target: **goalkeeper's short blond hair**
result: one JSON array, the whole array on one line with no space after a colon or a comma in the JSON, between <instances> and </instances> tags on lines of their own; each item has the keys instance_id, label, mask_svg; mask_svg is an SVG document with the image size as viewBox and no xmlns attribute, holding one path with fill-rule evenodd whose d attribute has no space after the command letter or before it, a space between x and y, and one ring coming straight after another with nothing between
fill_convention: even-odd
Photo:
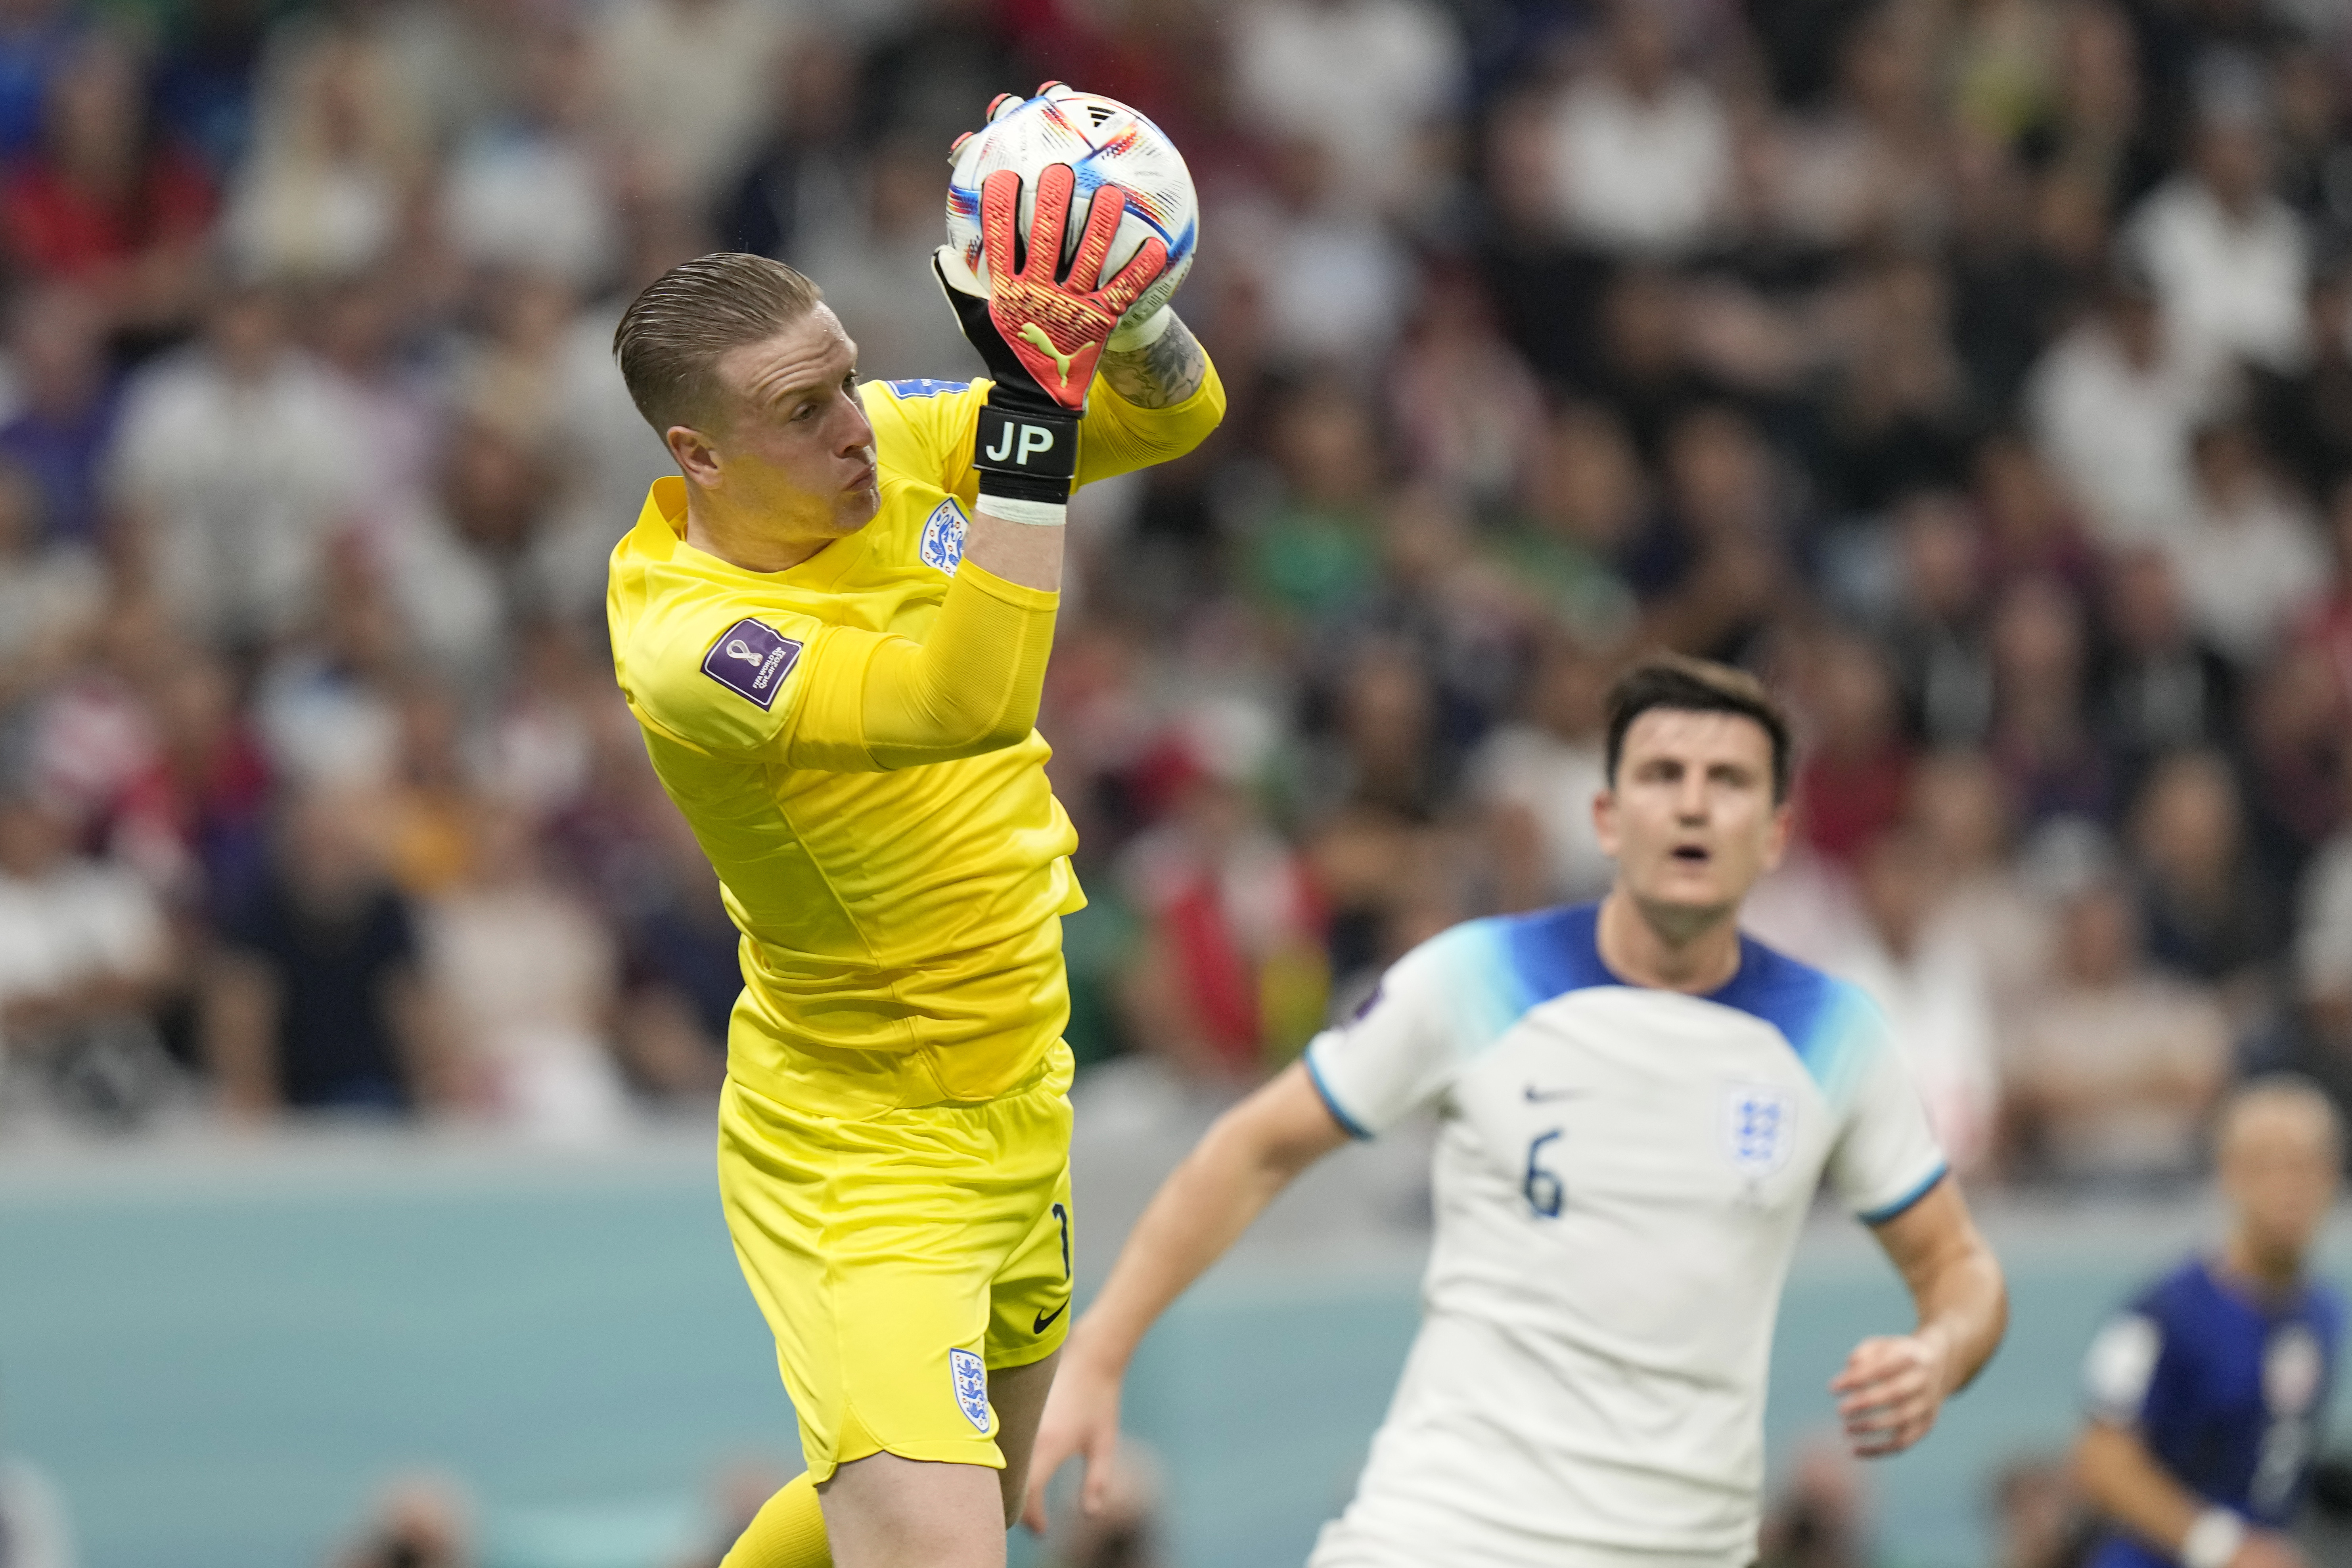
<instances>
[{"instance_id":1,"label":"goalkeeper's short blond hair","mask_svg":"<svg viewBox=\"0 0 2352 1568\"><path fill-rule=\"evenodd\" d=\"M746 252L717 252L678 264L650 283L629 305L615 330L613 349L634 404L658 435L674 426L706 425L719 413L718 361L735 347L765 340L805 316L822 302L822 292L812 279L782 262Z\"/></svg>"}]
</instances>

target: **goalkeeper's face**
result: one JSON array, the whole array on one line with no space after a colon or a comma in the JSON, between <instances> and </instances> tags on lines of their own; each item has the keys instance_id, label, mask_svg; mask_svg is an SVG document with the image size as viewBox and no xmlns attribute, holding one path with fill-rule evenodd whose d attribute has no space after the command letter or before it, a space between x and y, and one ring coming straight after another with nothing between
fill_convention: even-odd
<instances>
[{"instance_id":1,"label":"goalkeeper's face","mask_svg":"<svg viewBox=\"0 0 2352 1568\"><path fill-rule=\"evenodd\" d=\"M874 434L855 389L856 348L832 310L822 305L765 340L731 349L716 366L723 400L713 430L700 433L707 450L688 476L700 485L712 507L742 526L779 542L821 544L859 530L875 517L880 504Z\"/></svg>"},{"instance_id":2,"label":"goalkeeper's face","mask_svg":"<svg viewBox=\"0 0 2352 1568\"><path fill-rule=\"evenodd\" d=\"M1658 708L1641 712L1626 731L1615 776L1594 802L1594 822L1601 847L1618 861L1618 883L1641 907L1708 920L1735 910L1758 879L1780 860L1790 826L1790 808L1774 798L1772 742L1762 725L1743 714Z\"/></svg>"}]
</instances>

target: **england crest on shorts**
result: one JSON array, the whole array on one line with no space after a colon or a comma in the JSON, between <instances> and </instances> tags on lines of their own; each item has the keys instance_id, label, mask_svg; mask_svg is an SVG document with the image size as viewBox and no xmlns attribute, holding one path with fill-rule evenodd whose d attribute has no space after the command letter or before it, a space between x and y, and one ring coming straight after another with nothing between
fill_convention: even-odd
<instances>
[{"instance_id":1,"label":"england crest on shorts","mask_svg":"<svg viewBox=\"0 0 2352 1568\"><path fill-rule=\"evenodd\" d=\"M927 519L919 538L919 555L924 563L950 575L953 575L963 555L968 522L958 501L952 497L939 505Z\"/></svg>"},{"instance_id":2,"label":"england crest on shorts","mask_svg":"<svg viewBox=\"0 0 2352 1568\"><path fill-rule=\"evenodd\" d=\"M1794 1095L1786 1088L1768 1084L1731 1083L1725 1089L1723 1135L1726 1152L1739 1174L1752 1181L1771 1175L1787 1163L1793 1150L1797 1108Z\"/></svg>"},{"instance_id":3,"label":"england crest on shorts","mask_svg":"<svg viewBox=\"0 0 2352 1568\"><path fill-rule=\"evenodd\" d=\"M984 1436L990 1431L990 1415L985 1368L981 1356L961 1349L950 1349L949 1358L953 1390L959 1408Z\"/></svg>"}]
</instances>

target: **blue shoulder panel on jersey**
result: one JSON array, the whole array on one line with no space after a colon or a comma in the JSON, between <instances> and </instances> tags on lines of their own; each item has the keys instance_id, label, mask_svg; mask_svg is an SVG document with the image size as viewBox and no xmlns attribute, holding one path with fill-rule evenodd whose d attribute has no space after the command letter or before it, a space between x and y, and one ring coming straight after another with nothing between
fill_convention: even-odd
<instances>
[{"instance_id":1,"label":"blue shoulder panel on jersey","mask_svg":"<svg viewBox=\"0 0 2352 1568\"><path fill-rule=\"evenodd\" d=\"M944 394L969 390L970 381L940 380L929 378L887 380L884 384L900 399L928 397Z\"/></svg>"},{"instance_id":2,"label":"blue shoulder panel on jersey","mask_svg":"<svg viewBox=\"0 0 2352 1568\"><path fill-rule=\"evenodd\" d=\"M1597 946L1598 905L1586 904L1543 910L1499 921L1514 969L1537 1002L1580 989L1620 984L1601 962Z\"/></svg>"},{"instance_id":3,"label":"blue shoulder panel on jersey","mask_svg":"<svg viewBox=\"0 0 2352 1568\"><path fill-rule=\"evenodd\" d=\"M1787 1039L1826 1100L1841 1105L1864 1061L1866 1046L1879 1030L1875 1006L1860 988L1742 936L1740 967L1734 978L1706 999L1747 1013L1772 1026Z\"/></svg>"},{"instance_id":4,"label":"blue shoulder panel on jersey","mask_svg":"<svg viewBox=\"0 0 2352 1568\"><path fill-rule=\"evenodd\" d=\"M1465 922L1431 941L1432 957L1452 973L1453 982L1446 986L1446 1005L1466 1012L1467 1034L1482 1047L1496 1041L1533 1007L1574 990L1619 984L1601 962L1597 951L1597 906L1587 905L1551 909L1517 916L1493 917Z\"/></svg>"}]
</instances>

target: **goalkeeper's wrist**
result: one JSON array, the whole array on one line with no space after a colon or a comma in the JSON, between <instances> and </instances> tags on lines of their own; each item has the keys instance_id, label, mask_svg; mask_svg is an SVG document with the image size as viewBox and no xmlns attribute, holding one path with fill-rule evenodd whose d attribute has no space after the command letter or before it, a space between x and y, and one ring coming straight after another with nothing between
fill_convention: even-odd
<instances>
[{"instance_id":1,"label":"goalkeeper's wrist","mask_svg":"<svg viewBox=\"0 0 2352 1568\"><path fill-rule=\"evenodd\" d=\"M1066 524L1066 502L1025 500L989 493L984 484L977 504L978 513L1005 521L1028 526L1058 527Z\"/></svg>"},{"instance_id":2,"label":"goalkeeper's wrist","mask_svg":"<svg viewBox=\"0 0 2352 1568\"><path fill-rule=\"evenodd\" d=\"M978 475L980 497L986 510L1006 521L1048 526L1060 523L1076 474L1078 416L1045 400L1010 395L1002 384L992 390L977 420L972 458Z\"/></svg>"},{"instance_id":3,"label":"goalkeeper's wrist","mask_svg":"<svg viewBox=\"0 0 2352 1568\"><path fill-rule=\"evenodd\" d=\"M1124 320L1106 339L1105 347L1108 352L1130 352L1150 346L1165 334L1176 319L1171 306L1163 304L1143 320L1131 324Z\"/></svg>"}]
</instances>

